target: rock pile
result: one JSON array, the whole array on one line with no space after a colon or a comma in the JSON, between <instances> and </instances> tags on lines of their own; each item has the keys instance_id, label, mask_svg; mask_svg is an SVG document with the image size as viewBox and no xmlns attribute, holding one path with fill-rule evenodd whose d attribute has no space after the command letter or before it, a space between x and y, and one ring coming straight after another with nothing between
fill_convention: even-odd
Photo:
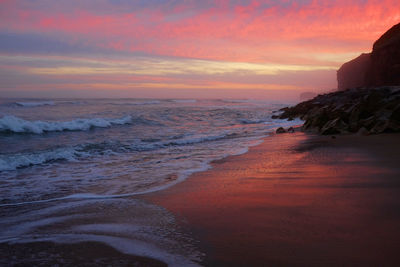
<instances>
[{"instance_id":1,"label":"rock pile","mask_svg":"<svg viewBox=\"0 0 400 267\"><path fill-rule=\"evenodd\" d=\"M293 107L288 107L281 109L282 113L272 118L287 119L291 120L298 117L305 120L302 130L315 130L324 135L358 132L363 135L387 132L400 132L400 87L379 87L375 88L357 88L320 95L308 101L303 102Z\"/></svg>"}]
</instances>

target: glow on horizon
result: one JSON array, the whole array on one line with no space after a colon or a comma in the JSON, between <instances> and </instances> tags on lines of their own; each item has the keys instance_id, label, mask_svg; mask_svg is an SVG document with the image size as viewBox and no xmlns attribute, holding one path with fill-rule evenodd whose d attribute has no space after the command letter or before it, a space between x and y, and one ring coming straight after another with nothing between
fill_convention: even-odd
<instances>
[{"instance_id":1,"label":"glow on horizon","mask_svg":"<svg viewBox=\"0 0 400 267\"><path fill-rule=\"evenodd\" d=\"M165 96L177 97L185 90L204 90L205 94L212 96L214 89L230 89L234 91L250 89L265 90L309 90L318 91L336 88L335 70L344 62L363 52L369 52L373 42L390 27L400 21L400 1L394 0L297 0L273 0L263 1L249 0L161 1L157 0L141 1L80 0L56 1L1 0L0 5L0 78L0 95L15 92L34 92L38 90L66 92L66 90L113 90L131 91L133 95L145 96L149 89L158 90L162 88L176 92Z\"/></svg>"}]
</instances>

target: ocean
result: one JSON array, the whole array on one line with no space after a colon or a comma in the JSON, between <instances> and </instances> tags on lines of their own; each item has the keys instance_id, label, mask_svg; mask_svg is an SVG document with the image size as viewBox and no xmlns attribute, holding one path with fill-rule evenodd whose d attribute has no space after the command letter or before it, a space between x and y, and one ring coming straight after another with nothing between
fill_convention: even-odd
<instances>
[{"instance_id":1,"label":"ocean","mask_svg":"<svg viewBox=\"0 0 400 267\"><path fill-rule=\"evenodd\" d=\"M104 242L124 252L157 258L172 265L195 264L202 257L189 237L181 233L168 211L135 198L135 196L164 189L185 180L193 173L209 169L212 161L247 152L250 147L261 143L268 134L279 126L299 125L300 121L271 120L272 112L294 103L280 103L260 100L204 99L8 99L0 99L0 214L2 218L0 225L0 242L27 242L49 240L57 242L74 242L88 240Z\"/></svg>"}]
</instances>

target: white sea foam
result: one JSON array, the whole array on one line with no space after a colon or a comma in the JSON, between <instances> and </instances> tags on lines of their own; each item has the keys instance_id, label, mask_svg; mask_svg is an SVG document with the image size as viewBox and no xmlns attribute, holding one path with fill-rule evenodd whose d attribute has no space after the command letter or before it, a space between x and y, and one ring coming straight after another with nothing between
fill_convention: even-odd
<instances>
[{"instance_id":1,"label":"white sea foam","mask_svg":"<svg viewBox=\"0 0 400 267\"><path fill-rule=\"evenodd\" d=\"M140 190L135 190L131 192L113 194L112 192L100 194L94 193L77 193L55 198L9 203L0 204L0 207L26 205L43 203L64 200L82 200L86 199L89 200L114 199L130 197L132 196L145 194L158 191L163 190L172 186L185 180L194 173L208 170L211 166L210 164L212 161L222 159L229 156L240 155L248 152L249 147L256 146L264 141L257 138L247 138L246 144L239 146L227 153L211 156L208 158L204 158L195 162L180 162L179 165L181 168L176 168L177 179L174 180L167 183L149 187L144 187ZM70 154L73 161L75 156L80 157L80 152L75 152ZM168 164L174 167L173 163L166 163ZM66 156L67 160L69 155L67 152ZM60 156L63 156L62 152Z\"/></svg>"},{"instance_id":2,"label":"white sea foam","mask_svg":"<svg viewBox=\"0 0 400 267\"><path fill-rule=\"evenodd\" d=\"M96 200L90 200L57 202L50 206L44 205L31 211L29 209L22 213L12 213L0 222L0 242L25 243L48 241L59 243L78 243L84 241L95 241L104 243L124 253L149 257L166 262L170 266L196 266L195 262L200 261L203 255L194 245L194 240L179 230L172 214L162 208L136 200L128 199L124 200L120 199ZM90 212L82 212L93 206L98 207ZM121 214L122 209L131 211ZM114 217L118 217L118 221L112 221Z\"/></svg>"},{"instance_id":3,"label":"white sea foam","mask_svg":"<svg viewBox=\"0 0 400 267\"><path fill-rule=\"evenodd\" d=\"M103 127L101 128L109 127L112 125L118 125L129 124L132 120L132 116L126 116L121 118L111 119L107 118L77 119L70 121L61 122L35 121L30 121L26 120L13 116L7 115L0 118L0 132L28 133L41 134L45 132L59 131L63 131L67 130L72 131L84 131L94 127Z\"/></svg>"},{"instance_id":4,"label":"white sea foam","mask_svg":"<svg viewBox=\"0 0 400 267\"><path fill-rule=\"evenodd\" d=\"M290 121L285 119L274 119L273 121L276 126L276 128L281 127L291 127L303 125L304 121L298 118L296 118Z\"/></svg>"},{"instance_id":5,"label":"white sea foam","mask_svg":"<svg viewBox=\"0 0 400 267\"><path fill-rule=\"evenodd\" d=\"M50 105L51 106L55 105L56 104L52 101L41 101L39 102L16 102L15 104L19 106L26 107L34 107Z\"/></svg>"}]
</instances>

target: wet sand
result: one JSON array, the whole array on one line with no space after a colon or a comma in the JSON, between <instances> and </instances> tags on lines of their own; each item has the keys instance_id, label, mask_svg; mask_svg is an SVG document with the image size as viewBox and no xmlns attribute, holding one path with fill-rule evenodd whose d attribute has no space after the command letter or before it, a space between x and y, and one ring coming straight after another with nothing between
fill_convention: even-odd
<instances>
[{"instance_id":1,"label":"wet sand","mask_svg":"<svg viewBox=\"0 0 400 267\"><path fill-rule=\"evenodd\" d=\"M299 133L276 135L265 139L265 143L250 149L249 153L214 162L212 170L194 174L184 182L166 190L146 195L144 199L168 209L179 219L180 223L198 239L200 247L206 254L203 264L207 266L385 266L395 266L400 264L400 171L400 134L386 134L375 136L337 136L336 140L326 136L313 136L298 132Z\"/></svg>"},{"instance_id":2,"label":"wet sand","mask_svg":"<svg viewBox=\"0 0 400 267\"><path fill-rule=\"evenodd\" d=\"M13 244L0 243L0 265L3 266L144 266L164 267L168 265L160 261L144 257L130 255L122 253L102 243L96 242L85 242L70 244L64 244L49 242L37 242L33 243Z\"/></svg>"}]
</instances>

